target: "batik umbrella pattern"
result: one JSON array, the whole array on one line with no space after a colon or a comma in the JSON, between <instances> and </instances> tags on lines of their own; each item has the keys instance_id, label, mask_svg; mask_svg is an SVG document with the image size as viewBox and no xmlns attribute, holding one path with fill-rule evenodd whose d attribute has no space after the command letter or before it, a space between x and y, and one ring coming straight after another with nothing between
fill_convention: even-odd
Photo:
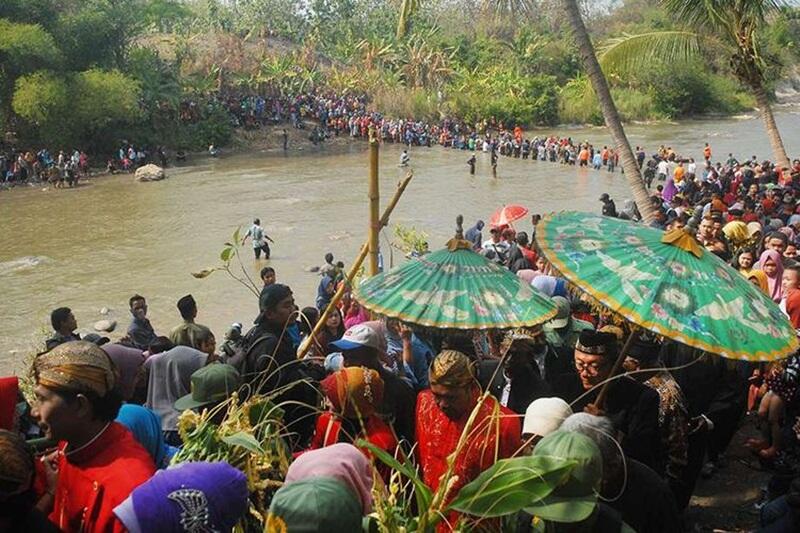
<instances>
[{"instance_id":1,"label":"batik umbrella pattern","mask_svg":"<svg viewBox=\"0 0 800 533\"><path fill-rule=\"evenodd\" d=\"M472 251L468 242L452 240L458 244L411 260L386 272L362 281L355 290L355 296L361 305L376 313L411 323L429 327L459 329L477 329L531 327L547 321L556 315L556 307L549 299L536 292L532 287L503 267Z\"/></svg>"},{"instance_id":2,"label":"batik umbrella pattern","mask_svg":"<svg viewBox=\"0 0 800 533\"><path fill-rule=\"evenodd\" d=\"M621 220L575 212L561 212L545 216L537 225L536 242L545 257L561 274L604 306L642 328L690 346L728 358L755 361L770 361L789 356L798 349L798 341L794 329L779 308L763 293L723 261L700 246L692 236L679 230L668 233Z\"/></svg>"},{"instance_id":3,"label":"batik umbrella pattern","mask_svg":"<svg viewBox=\"0 0 800 533\"><path fill-rule=\"evenodd\" d=\"M526 216L529 211L523 206L514 204L510 204L502 207L493 213L490 219L490 226L497 227L507 225Z\"/></svg>"}]
</instances>

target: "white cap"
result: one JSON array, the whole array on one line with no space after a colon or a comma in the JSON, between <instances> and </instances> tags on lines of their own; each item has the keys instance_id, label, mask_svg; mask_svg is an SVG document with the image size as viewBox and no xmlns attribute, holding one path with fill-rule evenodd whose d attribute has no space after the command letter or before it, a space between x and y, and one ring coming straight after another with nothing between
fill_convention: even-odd
<instances>
[{"instance_id":1,"label":"white cap","mask_svg":"<svg viewBox=\"0 0 800 533\"><path fill-rule=\"evenodd\" d=\"M369 347L381 351L381 339L378 332L366 323L362 323L350 327L344 334L342 338L329 344L329 347L337 351L343 351L352 350L363 347Z\"/></svg>"},{"instance_id":2,"label":"white cap","mask_svg":"<svg viewBox=\"0 0 800 533\"><path fill-rule=\"evenodd\" d=\"M522 434L545 436L552 432L558 430L564 420L573 413L570 407L562 398L552 397L550 398L540 398L535 400L527 407L522 426Z\"/></svg>"}]
</instances>

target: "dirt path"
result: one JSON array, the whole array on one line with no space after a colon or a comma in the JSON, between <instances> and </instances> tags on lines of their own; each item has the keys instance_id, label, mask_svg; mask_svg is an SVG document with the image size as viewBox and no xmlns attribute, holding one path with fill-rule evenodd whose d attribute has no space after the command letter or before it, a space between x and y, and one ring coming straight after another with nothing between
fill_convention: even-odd
<instances>
[{"instance_id":1,"label":"dirt path","mask_svg":"<svg viewBox=\"0 0 800 533\"><path fill-rule=\"evenodd\" d=\"M727 451L725 466L716 471L710 479L699 479L689 507L686 513L687 521L694 531L752 531L758 528L758 513L753 505L761 499L761 490L769 481L770 473L763 470L758 461L744 446L746 439L758 435L751 419L744 422Z\"/></svg>"}]
</instances>

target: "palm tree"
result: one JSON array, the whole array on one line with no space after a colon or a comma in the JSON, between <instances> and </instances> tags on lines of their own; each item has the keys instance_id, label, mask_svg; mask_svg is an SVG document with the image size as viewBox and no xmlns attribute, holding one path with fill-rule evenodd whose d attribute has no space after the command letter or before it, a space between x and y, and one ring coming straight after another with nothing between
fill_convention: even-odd
<instances>
[{"instance_id":1,"label":"palm tree","mask_svg":"<svg viewBox=\"0 0 800 533\"><path fill-rule=\"evenodd\" d=\"M624 172L632 191L634 199L645 222L649 224L656 219L656 212L642 179L638 163L624 131L618 111L612 97L608 83L598 61L592 44L582 18L577 0L564 0L564 6L577 43L583 64L598 100L606 125L610 132L613 140L621 159Z\"/></svg>"},{"instance_id":2,"label":"palm tree","mask_svg":"<svg viewBox=\"0 0 800 533\"><path fill-rule=\"evenodd\" d=\"M396 34L396 39L399 41L403 39L409 32L411 28L411 20L419 9L420 5L420 0L402 0L400 10Z\"/></svg>"},{"instance_id":3,"label":"palm tree","mask_svg":"<svg viewBox=\"0 0 800 533\"><path fill-rule=\"evenodd\" d=\"M757 32L767 24L770 16L778 13L782 3L780 0L661 0L662 6L689 27L698 29L698 33L691 31L673 31L653 32L637 35L629 35L611 41L603 48L601 60L604 68L625 71L637 68L655 59L659 59L672 63L679 62L698 53L700 41L712 41L723 49L728 56L731 68L737 79L751 90L764 123L775 161L778 166L789 168L789 159L776 123L765 84L764 71L766 64L759 50Z\"/></svg>"}]
</instances>

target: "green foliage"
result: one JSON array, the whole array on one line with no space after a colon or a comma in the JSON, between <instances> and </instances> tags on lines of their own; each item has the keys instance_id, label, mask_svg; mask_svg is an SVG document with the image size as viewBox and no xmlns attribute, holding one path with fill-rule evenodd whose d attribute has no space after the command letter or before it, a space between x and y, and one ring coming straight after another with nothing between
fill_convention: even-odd
<instances>
[{"instance_id":1,"label":"green foliage","mask_svg":"<svg viewBox=\"0 0 800 533\"><path fill-rule=\"evenodd\" d=\"M471 73L462 73L458 93L453 96L450 102L452 111L459 116L463 116L470 122L474 123L482 119L493 116L501 121L529 125L548 125L556 123L558 119L558 93L556 77L543 75L526 76L515 70L495 67L483 74Z\"/></svg>"},{"instance_id":2,"label":"green foliage","mask_svg":"<svg viewBox=\"0 0 800 533\"><path fill-rule=\"evenodd\" d=\"M135 121L139 112L138 101L140 93L140 87L137 81L116 70L110 71L92 69L77 74L73 81L71 105L71 120L75 120L91 129L100 129L114 122L122 122Z\"/></svg>"},{"instance_id":3,"label":"green foliage","mask_svg":"<svg viewBox=\"0 0 800 533\"><path fill-rule=\"evenodd\" d=\"M69 101L69 89L64 80L47 71L40 71L17 78L12 104L14 112L25 119L39 125L46 125L54 122L57 116L65 112Z\"/></svg>"},{"instance_id":4,"label":"green foliage","mask_svg":"<svg viewBox=\"0 0 800 533\"><path fill-rule=\"evenodd\" d=\"M0 58L6 64L10 63L19 69L23 68L27 69L36 68L53 64L60 58L60 52L52 36L38 24L28 24L14 23L0 18Z\"/></svg>"},{"instance_id":5,"label":"green foliage","mask_svg":"<svg viewBox=\"0 0 800 533\"><path fill-rule=\"evenodd\" d=\"M423 231L418 230L413 227L407 227L399 224L394 227L394 234L397 240L392 242L393 246L401 251L405 254L409 254L413 253L422 254L428 252L428 243L429 235Z\"/></svg>"},{"instance_id":6,"label":"green foliage","mask_svg":"<svg viewBox=\"0 0 800 533\"><path fill-rule=\"evenodd\" d=\"M522 456L498 461L488 469L482 472L477 478L461 488L454 500L450 503L450 507L458 511L483 517L497 517L515 513L539 501L547 496L566 479L577 463L559 457L541 456Z\"/></svg>"}]
</instances>

